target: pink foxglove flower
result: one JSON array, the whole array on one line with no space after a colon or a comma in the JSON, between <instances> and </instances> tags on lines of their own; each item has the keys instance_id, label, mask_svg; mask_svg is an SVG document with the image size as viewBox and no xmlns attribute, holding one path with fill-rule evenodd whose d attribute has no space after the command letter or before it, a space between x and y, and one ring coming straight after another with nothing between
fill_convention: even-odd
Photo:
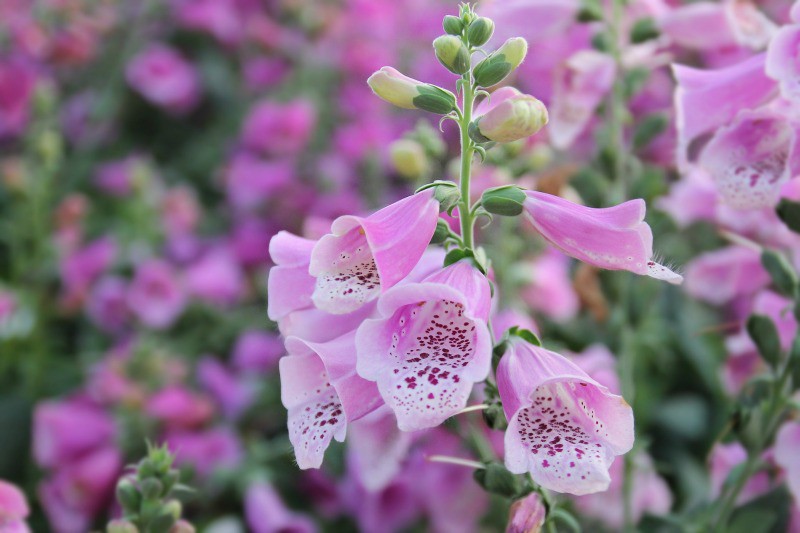
<instances>
[{"instance_id":1,"label":"pink foxglove flower","mask_svg":"<svg viewBox=\"0 0 800 533\"><path fill-rule=\"evenodd\" d=\"M420 283L407 283L386 292L378 301L379 318L366 320L359 328L357 334L358 373L365 378L376 382L384 400L395 413L400 430L409 431L437 426L464 407L475 382L482 381L488 375L491 359L491 339L486 323L490 310L490 287L485 277L468 262L459 262L429 276Z\"/></svg>"},{"instance_id":2,"label":"pink foxglove flower","mask_svg":"<svg viewBox=\"0 0 800 533\"><path fill-rule=\"evenodd\" d=\"M126 77L129 84L145 98L154 104L161 107L174 114L184 114L192 110L200 100L200 84L198 75L192 64L187 61L179 51L162 44L153 44L133 58L126 70Z\"/></svg>"},{"instance_id":3,"label":"pink foxglove flower","mask_svg":"<svg viewBox=\"0 0 800 533\"><path fill-rule=\"evenodd\" d=\"M609 468L617 455L622 455L632 448L634 437L632 410L622 397L612 393L567 359L556 353L531 345L520 339L514 338L500 361L497 371L497 384L509 424L505 434L505 465L511 472L519 474L530 472L535 482L550 490L578 495L606 490L610 483Z\"/></svg>"},{"instance_id":4,"label":"pink foxglove flower","mask_svg":"<svg viewBox=\"0 0 800 533\"><path fill-rule=\"evenodd\" d=\"M311 343L292 336L286 339L286 345L289 355L280 360L281 394L282 401L288 412L289 435L300 469L317 468L321 465L324 453L333 438L343 442L348 423L357 420L378 408L383 403L374 384L356 375L355 354L355 331L325 343Z\"/></svg>"},{"instance_id":5,"label":"pink foxglove flower","mask_svg":"<svg viewBox=\"0 0 800 533\"><path fill-rule=\"evenodd\" d=\"M313 299L318 308L334 314L344 314L354 311L406 277L419 261L435 230L440 206L433 196L433 191L429 190L411 196L394 203L367 217L345 216L336 219L331 228L331 233L321 238L312 251L309 273L317 279Z\"/></svg>"},{"instance_id":6,"label":"pink foxglove flower","mask_svg":"<svg viewBox=\"0 0 800 533\"><path fill-rule=\"evenodd\" d=\"M730 0L718 3L706 2L699 2L678 7L662 17L659 25L662 32L676 44L685 48L704 50L716 50L744 46L757 50L765 46L776 29L774 24L752 3Z\"/></svg>"},{"instance_id":7,"label":"pink foxglove flower","mask_svg":"<svg viewBox=\"0 0 800 533\"><path fill-rule=\"evenodd\" d=\"M30 511L25 497L22 491L14 485L0 479L0 530L4 533L29 533L30 530L25 521Z\"/></svg>"},{"instance_id":8,"label":"pink foxglove flower","mask_svg":"<svg viewBox=\"0 0 800 533\"><path fill-rule=\"evenodd\" d=\"M73 461L94 449L111 443L115 437L116 431L114 420L106 411L91 403L76 398L65 401L50 401L40 403L35 409L33 423L33 453L38 465L42 467L53 467ZM77 426L82 431L74 431Z\"/></svg>"},{"instance_id":9,"label":"pink foxglove flower","mask_svg":"<svg viewBox=\"0 0 800 533\"><path fill-rule=\"evenodd\" d=\"M794 421L790 421L783 424L778 433L775 440L774 457L775 461L785 472L788 486L796 502L800 502L800 456L797 452L800 441L800 422Z\"/></svg>"},{"instance_id":10,"label":"pink foxglove flower","mask_svg":"<svg viewBox=\"0 0 800 533\"><path fill-rule=\"evenodd\" d=\"M778 201L782 186L800 170L800 149L795 128L786 120L784 115L768 109L742 110L733 122L719 129L700 154L699 163L714 179L723 201L732 207L740 209L752 209L774 206Z\"/></svg>"},{"instance_id":11,"label":"pink foxglove flower","mask_svg":"<svg viewBox=\"0 0 800 533\"><path fill-rule=\"evenodd\" d=\"M711 489L711 498L717 498L722 494L724 485L734 468L740 467L747 459L747 451L739 442L733 442L729 444L718 444L714 446L709 457L709 462ZM749 479L738 496L736 502L739 506L767 492L771 486L770 476L767 472L763 471L757 473Z\"/></svg>"},{"instance_id":12,"label":"pink foxglove flower","mask_svg":"<svg viewBox=\"0 0 800 533\"><path fill-rule=\"evenodd\" d=\"M247 524L253 533L277 533L281 532L304 533L313 533L317 530L311 518L288 509L277 492L269 483L257 481L251 484L247 489L244 505Z\"/></svg>"},{"instance_id":13,"label":"pink foxglove flower","mask_svg":"<svg viewBox=\"0 0 800 533\"><path fill-rule=\"evenodd\" d=\"M269 253L274 265L270 270L268 280L268 301L267 312L270 319L276 321L294 311L313 306L312 297L315 285L315 279L308 274L311 252L315 245L315 241L297 236L285 231L281 231L270 240Z\"/></svg>"},{"instance_id":14,"label":"pink foxglove flower","mask_svg":"<svg viewBox=\"0 0 800 533\"><path fill-rule=\"evenodd\" d=\"M615 74L615 65L611 56L592 50L580 50L569 58L556 74L553 98L550 108L550 124L548 131L554 145L559 148L568 148L584 130L593 116L596 109L613 85Z\"/></svg>"},{"instance_id":15,"label":"pink foxglove flower","mask_svg":"<svg viewBox=\"0 0 800 533\"><path fill-rule=\"evenodd\" d=\"M678 84L675 94L676 124L678 132L678 158L679 166L685 166L688 159L688 151L690 143L701 134L710 132L723 125L730 123L740 110L758 107L773 97L776 91L776 83L764 74L765 55L761 54L732 66L715 70L702 70L680 65L673 65L673 72Z\"/></svg>"},{"instance_id":16,"label":"pink foxglove flower","mask_svg":"<svg viewBox=\"0 0 800 533\"><path fill-rule=\"evenodd\" d=\"M348 462L354 464L356 473L361 484L369 491L374 492L382 490L388 486L396 475L400 473L404 461L407 457L414 437L412 433L399 431L394 413L384 405L373 412L353 423L350 428L350 439L348 443Z\"/></svg>"},{"instance_id":17,"label":"pink foxglove flower","mask_svg":"<svg viewBox=\"0 0 800 533\"><path fill-rule=\"evenodd\" d=\"M770 43L767 52L765 68L766 75L775 80L779 83L781 95L786 99L796 103L800 102L800 67L798 63L800 56L800 13L795 3L792 14L794 23L780 28Z\"/></svg>"},{"instance_id":18,"label":"pink foxglove flower","mask_svg":"<svg viewBox=\"0 0 800 533\"><path fill-rule=\"evenodd\" d=\"M470 135L477 136L479 141L491 140L498 142L511 142L528 137L538 132L548 121L547 109L542 102L532 96L524 94L512 87L504 87L494 92L491 96L480 103L475 110L475 132L471 131Z\"/></svg>"},{"instance_id":19,"label":"pink foxglove flower","mask_svg":"<svg viewBox=\"0 0 800 533\"><path fill-rule=\"evenodd\" d=\"M740 296L752 295L770 283L770 277L762 265L760 255L758 251L742 246L731 246L698 255L687 268L686 275L686 289L688 293L699 300L715 305L722 305Z\"/></svg>"},{"instance_id":20,"label":"pink foxglove flower","mask_svg":"<svg viewBox=\"0 0 800 533\"><path fill-rule=\"evenodd\" d=\"M185 291L174 270L168 263L158 259L153 259L142 263L137 267L134 277L128 289L128 304L135 315L147 326L158 329L169 327L183 311L186 301Z\"/></svg>"},{"instance_id":21,"label":"pink foxglove flower","mask_svg":"<svg viewBox=\"0 0 800 533\"><path fill-rule=\"evenodd\" d=\"M553 195L534 191L526 191L525 215L543 237L566 254L597 267L613 270L626 270L676 284L683 282L681 276L653 260L652 235L650 227L644 222L645 204L641 199L631 200L612 207L600 209L582 206Z\"/></svg>"}]
</instances>

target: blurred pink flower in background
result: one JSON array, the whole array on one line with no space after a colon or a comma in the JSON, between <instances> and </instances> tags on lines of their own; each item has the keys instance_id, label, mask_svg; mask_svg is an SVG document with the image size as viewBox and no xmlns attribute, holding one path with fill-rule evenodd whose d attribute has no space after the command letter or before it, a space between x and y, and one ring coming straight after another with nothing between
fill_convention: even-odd
<instances>
[{"instance_id":1,"label":"blurred pink flower in background","mask_svg":"<svg viewBox=\"0 0 800 533\"><path fill-rule=\"evenodd\" d=\"M14 485L0 479L0 530L4 533L29 533L30 530L25 521L30 512L26 498L22 491Z\"/></svg>"},{"instance_id":2,"label":"blurred pink flower in background","mask_svg":"<svg viewBox=\"0 0 800 533\"><path fill-rule=\"evenodd\" d=\"M155 105L163 108L168 112L180 115L191 111L198 103L200 99L200 88L198 75L191 63L186 60L180 52L163 44L151 44L130 62L126 70L126 76L128 83L146 99Z\"/></svg>"}]
</instances>

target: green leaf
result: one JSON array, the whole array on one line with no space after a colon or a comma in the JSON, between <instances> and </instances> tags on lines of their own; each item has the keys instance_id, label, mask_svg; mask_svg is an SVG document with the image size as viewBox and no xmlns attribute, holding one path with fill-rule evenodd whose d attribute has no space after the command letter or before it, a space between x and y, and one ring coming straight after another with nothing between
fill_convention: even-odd
<instances>
[{"instance_id":1,"label":"green leaf","mask_svg":"<svg viewBox=\"0 0 800 533\"><path fill-rule=\"evenodd\" d=\"M488 492L508 497L514 497L519 494L522 488L522 484L519 477L511 473L501 464L495 462L486 464L486 468L474 471L474 479Z\"/></svg>"},{"instance_id":2,"label":"green leaf","mask_svg":"<svg viewBox=\"0 0 800 533\"><path fill-rule=\"evenodd\" d=\"M746 324L746 328L749 335L756 345L761 356L769 365L775 368L780 360L781 349L779 336L775 325L769 317L763 315L755 314L749 317Z\"/></svg>"},{"instance_id":3,"label":"green leaf","mask_svg":"<svg viewBox=\"0 0 800 533\"><path fill-rule=\"evenodd\" d=\"M775 286L782 294L790 297L794 297L798 283L797 275L792 267L783 255L771 250L765 250L761 256L761 263L770 275Z\"/></svg>"},{"instance_id":4,"label":"green leaf","mask_svg":"<svg viewBox=\"0 0 800 533\"><path fill-rule=\"evenodd\" d=\"M665 131L668 126L669 122L667 117L660 113L656 113L645 116L636 126L633 133L633 145L636 150L640 150L645 147L659 135Z\"/></svg>"},{"instance_id":5,"label":"green leaf","mask_svg":"<svg viewBox=\"0 0 800 533\"><path fill-rule=\"evenodd\" d=\"M636 21L631 29L630 34L632 43L637 44L659 37L660 33L654 19L650 17L643 18Z\"/></svg>"},{"instance_id":6,"label":"green leaf","mask_svg":"<svg viewBox=\"0 0 800 533\"><path fill-rule=\"evenodd\" d=\"M779 218L795 233L800 233L800 203L783 198L780 201L776 209Z\"/></svg>"}]
</instances>

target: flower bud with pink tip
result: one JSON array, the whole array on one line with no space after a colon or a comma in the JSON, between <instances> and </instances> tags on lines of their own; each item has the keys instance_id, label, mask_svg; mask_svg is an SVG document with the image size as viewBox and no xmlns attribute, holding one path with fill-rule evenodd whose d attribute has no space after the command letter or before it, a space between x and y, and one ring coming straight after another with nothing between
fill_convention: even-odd
<instances>
[{"instance_id":1,"label":"flower bud with pink tip","mask_svg":"<svg viewBox=\"0 0 800 533\"><path fill-rule=\"evenodd\" d=\"M294 449L298 465L302 469L319 468L325 451L333 438L341 442L345 439L347 424L364 416L383 404L375 384L365 380L356 374L355 347L355 331L324 343L313 343L294 337L287 338L286 347L289 355L280 360L281 395L283 404L288 410L289 437Z\"/></svg>"},{"instance_id":2,"label":"flower bud with pink tip","mask_svg":"<svg viewBox=\"0 0 800 533\"><path fill-rule=\"evenodd\" d=\"M512 87L504 87L499 89L477 107L475 111L477 117L470 127L470 136L477 142L497 141L502 143L511 142L528 137L535 134L548 123L548 113L544 104L533 96L524 94Z\"/></svg>"},{"instance_id":3,"label":"flower bud with pink tip","mask_svg":"<svg viewBox=\"0 0 800 533\"><path fill-rule=\"evenodd\" d=\"M333 314L343 314L353 312L407 276L420 260L434 233L438 219L439 205L434 198L432 190L427 190L398 201L367 217L347 216L340 217L333 222L330 234L321 238L312 251L309 272L317 280L312 298L317 308Z\"/></svg>"},{"instance_id":4,"label":"flower bud with pink tip","mask_svg":"<svg viewBox=\"0 0 800 533\"><path fill-rule=\"evenodd\" d=\"M506 529L506 533L539 533L544 525L546 514L546 509L541 497L538 493L534 492L522 499L518 500L512 504L509 513L509 520Z\"/></svg>"},{"instance_id":5,"label":"flower bud with pink tip","mask_svg":"<svg viewBox=\"0 0 800 533\"><path fill-rule=\"evenodd\" d=\"M598 267L611 270L625 270L680 285L683 277L653 260L653 236L649 225L644 222L645 204L641 199L631 200L609 208L592 208L573 203L557 196L535 191L526 191L525 215L544 238L569 256Z\"/></svg>"},{"instance_id":6,"label":"flower bud with pink tip","mask_svg":"<svg viewBox=\"0 0 800 533\"><path fill-rule=\"evenodd\" d=\"M487 325L491 302L490 289L487 279L468 261L461 261L432 274L419 283L405 283L386 292L378 301L379 318L366 320L358 329L356 339L358 373L366 379L377 382L382 397L397 417L399 428L405 432L434 427L464 408L474 383L484 380L489 373L491 361L491 340Z\"/></svg>"},{"instance_id":7,"label":"flower bud with pink tip","mask_svg":"<svg viewBox=\"0 0 800 533\"><path fill-rule=\"evenodd\" d=\"M497 369L497 385L509 424L505 434L505 466L513 473L520 474L529 472L536 483L550 490L578 495L606 490L610 484L609 468L617 455L622 455L631 449L634 440L633 411L622 397L612 393L563 356L528 343L520 338L512 337Z\"/></svg>"}]
</instances>

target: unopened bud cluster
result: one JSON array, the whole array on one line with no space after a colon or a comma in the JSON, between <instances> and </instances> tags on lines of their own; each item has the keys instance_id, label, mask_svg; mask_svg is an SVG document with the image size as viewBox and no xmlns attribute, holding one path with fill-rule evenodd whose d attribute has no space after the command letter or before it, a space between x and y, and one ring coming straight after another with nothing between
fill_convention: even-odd
<instances>
[{"instance_id":1,"label":"unopened bud cluster","mask_svg":"<svg viewBox=\"0 0 800 533\"><path fill-rule=\"evenodd\" d=\"M180 474L178 470L172 468L173 457L165 447L150 448L148 455L135 468L135 472L121 478L116 487L116 495L123 512L123 517L108 523L107 533L137 533L141 532L164 533L192 533L196 530L191 524L181 519L182 505L178 498L179 495L191 492L190 488L179 483Z\"/></svg>"}]
</instances>

